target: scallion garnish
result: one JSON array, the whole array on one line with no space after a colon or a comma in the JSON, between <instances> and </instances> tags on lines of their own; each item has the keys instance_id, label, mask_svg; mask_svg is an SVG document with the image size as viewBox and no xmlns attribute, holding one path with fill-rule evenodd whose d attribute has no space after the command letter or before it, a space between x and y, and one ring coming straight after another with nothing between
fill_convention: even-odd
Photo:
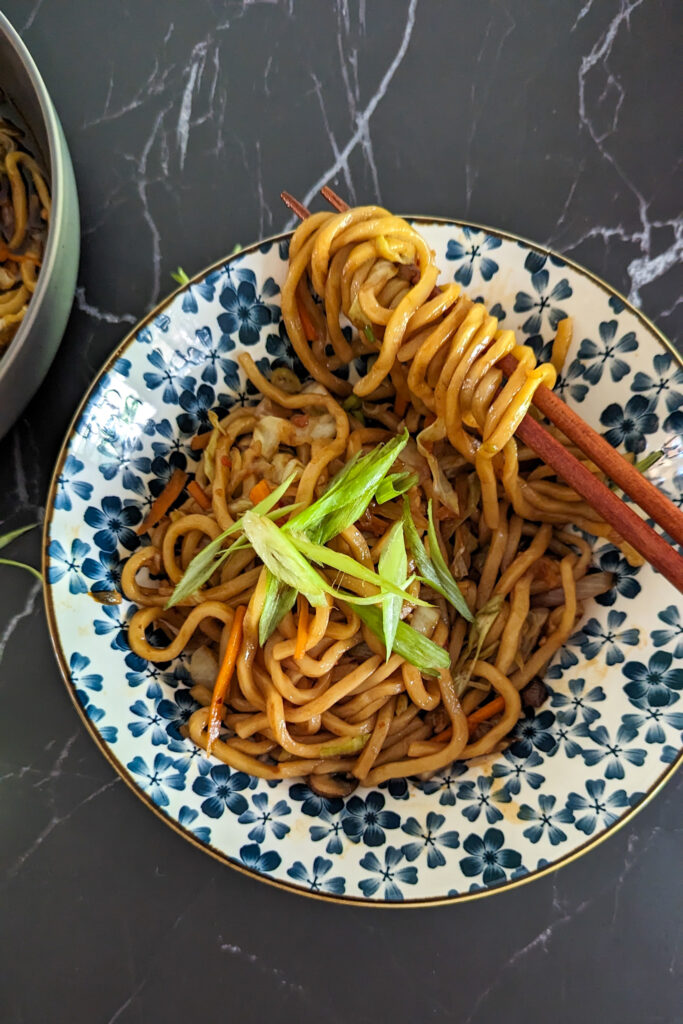
<instances>
[{"instance_id":1,"label":"scallion garnish","mask_svg":"<svg viewBox=\"0 0 683 1024\"><path fill-rule=\"evenodd\" d=\"M419 479L418 474L406 472L401 473L391 474L385 477L380 483L376 489L375 494L375 499L378 504L382 504L400 496L418 483Z\"/></svg>"},{"instance_id":2,"label":"scallion garnish","mask_svg":"<svg viewBox=\"0 0 683 1024\"><path fill-rule=\"evenodd\" d=\"M189 284L190 280L189 276L186 273L181 267L178 267L176 271L171 273L171 278L175 281L182 286Z\"/></svg>"},{"instance_id":3,"label":"scallion garnish","mask_svg":"<svg viewBox=\"0 0 683 1024\"><path fill-rule=\"evenodd\" d=\"M425 674L438 676L442 670L450 667L450 658L447 651L403 621L398 621L393 647L394 651ZM382 613L377 606L354 607L355 612L368 627L379 639L383 639L383 628Z\"/></svg>"},{"instance_id":4,"label":"scallion garnish","mask_svg":"<svg viewBox=\"0 0 683 1024\"><path fill-rule=\"evenodd\" d=\"M407 573L407 559L402 522L396 522L392 527L382 549L378 563L379 574L401 588L405 588ZM383 635L387 660L392 652L403 603L401 598L393 594L389 594L382 599L382 617Z\"/></svg>"},{"instance_id":5,"label":"scallion garnish","mask_svg":"<svg viewBox=\"0 0 683 1024\"><path fill-rule=\"evenodd\" d=\"M428 555L415 527L407 500L404 495L404 512L403 521L407 546L414 559L423 582L446 598L464 619L471 622L473 618L462 593L446 564L439 547L433 523L431 501L428 506L428 537L430 545L430 554Z\"/></svg>"}]
</instances>

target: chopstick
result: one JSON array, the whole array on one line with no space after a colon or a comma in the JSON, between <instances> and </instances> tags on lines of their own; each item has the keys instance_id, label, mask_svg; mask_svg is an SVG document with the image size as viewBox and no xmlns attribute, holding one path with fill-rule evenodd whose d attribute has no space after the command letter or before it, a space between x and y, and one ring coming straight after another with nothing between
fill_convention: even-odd
<instances>
[{"instance_id":1,"label":"chopstick","mask_svg":"<svg viewBox=\"0 0 683 1024\"><path fill-rule=\"evenodd\" d=\"M681 592L683 592L683 557L609 488L595 476L533 417L526 415L517 428L517 435L550 466L613 527L615 531ZM534 402L589 458L605 472L650 515L671 536L680 542L683 537L683 513L587 424L556 395L544 387L537 390ZM308 210L286 191L280 194L284 203L302 220L310 215ZM349 206L326 185L320 193L339 213L347 210ZM499 365L507 375L514 371L517 360L509 356Z\"/></svg>"}]
</instances>

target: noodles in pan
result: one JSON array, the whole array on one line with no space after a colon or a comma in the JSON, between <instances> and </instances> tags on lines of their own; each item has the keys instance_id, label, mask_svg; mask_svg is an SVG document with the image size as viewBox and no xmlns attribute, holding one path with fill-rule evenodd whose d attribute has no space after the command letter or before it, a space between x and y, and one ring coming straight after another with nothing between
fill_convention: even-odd
<instances>
[{"instance_id":1,"label":"noodles in pan","mask_svg":"<svg viewBox=\"0 0 683 1024\"><path fill-rule=\"evenodd\" d=\"M36 161L22 146L22 133L9 121L0 117L0 355L6 350L24 317L32 294L35 288L44 250L51 205L50 194L45 178Z\"/></svg>"},{"instance_id":2,"label":"noodles in pan","mask_svg":"<svg viewBox=\"0 0 683 1024\"><path fill-rule=\"evenodd\" d=\"M534 354L455 284L440 285L433 254L414 226L378 207L358 207L339 214L315 213L292 236L281 307L289 339L310 378L301 381L287 368L274 369L268 380L245 352L240 365L261 396L255 406L235 409L192 442L203 453L193 480L177 472L140 527L149 540L123 567L123 593L138 606L129 627L130 646L137 655L159 663L187 654L198 704L185 729L193 741L233 767L271 780L304 775L319 793L344 795L359 782L372 786L390 778L428 775L456 761L501 750L520 714L523 699L538 704L544 693L537 676L574 630L583 599L609 589L610 577L590 571L591 547L581 532L608 537L609 529L583 501L513 436L540 382L552 387L571 340L570 321L560 322L551 362L537 366ZM510 352L519 366L506 381L498 364Z\"/></svg>"}]
</instances>

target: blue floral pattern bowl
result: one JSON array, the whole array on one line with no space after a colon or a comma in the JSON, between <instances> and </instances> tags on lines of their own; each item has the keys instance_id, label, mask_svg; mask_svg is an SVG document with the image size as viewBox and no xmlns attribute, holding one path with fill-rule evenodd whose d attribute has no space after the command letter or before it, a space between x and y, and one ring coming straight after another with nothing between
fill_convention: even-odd
<instances>
[{"instance_id":1,"label":"blue floral pattern bowl","mask_svg":"<svg viewBox=\"0 0 683 1024\"><path fill-rule=\"evenodd\" d=\"M683 736L683 626L677 593L647 566L635 571L610 544L596 544L595 563L614 574L614 588L588 605L583 622L545 673L551 696L540 710L526 710L505 753L452 767L425 782L399 780L340 799L322 799L300 781L268 784L206 757L179 732L194 708L186 662L152 665L130 651L126 634L134 606L98 604L92 595L118 588L122 563L139 542L134 529L175 468L193 467L190 438L208 423L208 413L252 402L255 393L240 373L235 354L246 346L264 371L286 364L304 376L283 329L279 300L287 264L287 235L251 247L199 276L146 318L114 353L88 393L67 436L52 482L45 531L46 602L54 645L69 691L101 749L132 788L182 834L227 863L296 891L364 903L450 901L514 885L568 861L624 821L673 771ZM446 279L456 279L545 358L558 321L567 314L575 318L574 344L557 390L611 443L636 454L664 446L669 454L656 481L683 503L681 440L683 429L683 370L651 323L586 271L530 244L488 229L424 219L420 224Z\"/></svg>"}]
</instances>

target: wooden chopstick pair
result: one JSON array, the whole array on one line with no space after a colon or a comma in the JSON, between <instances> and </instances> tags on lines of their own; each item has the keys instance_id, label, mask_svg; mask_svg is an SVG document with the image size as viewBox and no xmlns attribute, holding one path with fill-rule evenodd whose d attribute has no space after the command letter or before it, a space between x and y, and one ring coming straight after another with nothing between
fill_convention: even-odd
<instances>
[{"instance_id":1,"label":"wooden chopstick pair","mask_svg":"<svg viewBox=\"0 0 683 1024\"><path fill-rule=\"evenodd\" d=\"M517 428L516 434L553 469L612 526L614 530L680 591L683 592L683 556L599 479L595 476L533 417L526 415ZM683 545L683 513L658 489L550 389L541 385L534 394L533 403L552 422L596 465L642 508L677 544ZM282 192L281 199L302 220L311 215L306 207L287 192ZM340 213L350 207L327 186L320 190L324 199ZM507 355L498 365L508 377L518 365L513 355Z\"/></svg>"}]
</instances>

